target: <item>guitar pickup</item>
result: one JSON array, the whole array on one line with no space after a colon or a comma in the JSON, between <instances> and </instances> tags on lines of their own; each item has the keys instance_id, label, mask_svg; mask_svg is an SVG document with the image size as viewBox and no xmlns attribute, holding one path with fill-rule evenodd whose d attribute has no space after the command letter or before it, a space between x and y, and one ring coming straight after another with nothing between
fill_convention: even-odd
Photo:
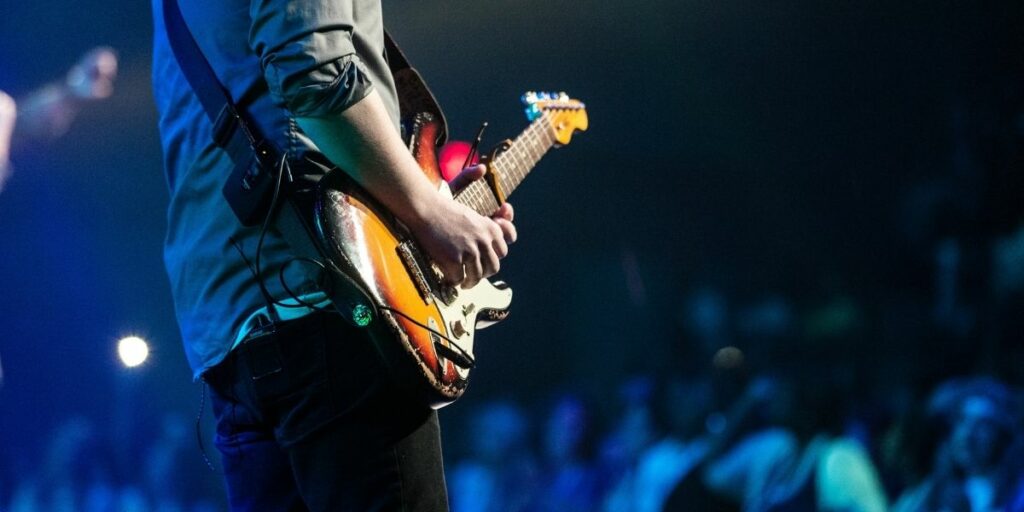
<instances>
[{"instance_id":1,"label":"guitar pickup","mask_svg":"<svg viewBox=\"0 0 1024 512\"><path fill-rule=\"evenodd\" d=\"M402 262L414 283L421 297L428 305L433 303L433 297L430 286L419 262L416 250L410 241L403 241L397 245L397 253Z\"/></svg>"},{"instance_id":2,"label":"guitar pickup","mask_svg":"<svg viewBox=\"0 0 1024 512\"><path fill-rule=\"evenodd\" d=\"M422 298L428 305L433 303L435 298L446 305L450 305L459 297L457 288L443 283L444 276L438 267L433 264L426 263L418 249L409 239L398 244L397 252ZM429 268L429 275L422 269Z\"/></svg>"}]
</instances>

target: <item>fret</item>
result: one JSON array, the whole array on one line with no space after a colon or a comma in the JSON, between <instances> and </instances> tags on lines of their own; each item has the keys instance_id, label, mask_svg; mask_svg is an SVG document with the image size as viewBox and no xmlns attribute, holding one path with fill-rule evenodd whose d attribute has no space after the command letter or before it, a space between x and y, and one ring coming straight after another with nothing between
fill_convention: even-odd
<instances>
[{"instance_id":1,"label":"fret","mask_svg":"<svg viewBox=\"0 0 1024 512\"><path fill-rule=\"evenodd\" d=\"M532 161L534 165L538 162L542 154L542 150L540 147L537 131L534 127L540 125L534 125L527 133L527 144L526 148L531 157Z\"/></svg>"},{"instance_id":2,"label":"fret","mask_svg":"<svg viewBox=\"0 0 1024 512\"><path fill-rule=\"evenodd\" d=\"M539 117L511 143L509 147L492 161L490 165L500 177L500 187L507 198L519 185L543 156L555 143L554 135L551 131L552 127L549 117L545 114ZM486 181L482 179L470 184L456 196L456 200L483 215L491 216L500 206Z\"/></svg>"},{"instance_id":3,"label":"fret","mask_svg":"<svg viewBox=\"0 0 1024 512\"><path fill-rule=\"evenodd\" d=\"M473 209L482 215L489 216L493 214L499 207L496 200L485 182L481 180L471 183L456 196L456 201Z\"/></svg>"},{"instance_id":4,"label":"fret","mask_svg":"<svg viewBox=\"0 0 1024 512\"><path fill-rule=\"evenodd\" d=\"M536 161L533 157L531 149L532 144L529 136L529 132L525 132L523 137L520 154L521 153L524 164L523 169L527 169L532 168Z\"/></svg>"},{"instance_id":5,"label":"fret","mask_svg":"<svg viewBox=\"0 0 1024 512\"><path fill-rule=\"evenodd\" d=\"M494 164L502 178L501 183L506 196L510 195L554 143L554 139L550 131L551 125L547 115L542 115L513 142L511 147L496 160Z\"/></svg>"}]
</instances>

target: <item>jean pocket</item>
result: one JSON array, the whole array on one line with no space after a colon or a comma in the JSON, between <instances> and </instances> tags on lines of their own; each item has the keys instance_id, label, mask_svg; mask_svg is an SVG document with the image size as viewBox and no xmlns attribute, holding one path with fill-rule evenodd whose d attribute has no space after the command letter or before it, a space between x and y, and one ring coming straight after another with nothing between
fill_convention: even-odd
<instances>
[{"instance_id":1,"label":"jean pocket","mask_svg":"<svg viewBox=\"0 0 1024 512\"><path fill-rule=\"evenodd\" d=\"M246 343L245 355L250 372L256 403L261 410L275 409L292 401L296 395L300 395L323 385L326 377L323 329L314 314L300 319L281 324L274 332Z\"/></svg>"},{"instance_id":2,"label":"jean pocket","mask_svg":"<svg viewBox=\"0 0 1024 512\"><path fill-rule=\"evenodd\" d=\"M340 317L332 315L322 315L314 344L306 350L304 354L315 354L315 362L309 359L303 363L310 366L299 369L285 365L285 369L300 377L301 385L294 388L292 392L278 397L272 406L277 415L279 428L278 436L283 445L289 445L311 435L330 423L360 412L379 395L383 376L380 363L371 342L363 332L347 325Z\"/></svg>"}]
</instances>

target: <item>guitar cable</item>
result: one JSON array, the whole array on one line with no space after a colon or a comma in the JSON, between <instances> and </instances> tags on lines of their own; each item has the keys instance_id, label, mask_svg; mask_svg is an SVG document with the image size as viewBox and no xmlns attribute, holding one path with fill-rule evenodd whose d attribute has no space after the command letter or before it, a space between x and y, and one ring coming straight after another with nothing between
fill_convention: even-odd
<instances>
[{"instance_id":1,"label":"guitar cable","mask_svg":"<svg viewBox=\"0 0 1024 512\"><path fill-rule=\"evenodd\" d=\"M272 321L279 320L273 305L290 308L306 307L317 312L340 314L336 309L323 307L307 302L296 294L288 285L285 278L285 272L289 265L298 261L302 261L314 264L321 269L320 276L326 280L330 290L335 286L333 274L322 261L307 257L292 257L285 261L278 271L279 281L283 289L297 304L289 304L273 299L265 284L260 266L262 249L268 227L279 198L285 168L291 177L291 170L285 154L278 166L274 191L268 213L261 227L256 249L255 262L251 262L246 255L240 243L232 236L229 240L253 275L257 283ZM404 318L408 321L448 342L448 346L435 341L435 349L447 358L455 361L457 365L470 369L475 368L475 358L457 343L447 336L398 309L369 301L374 308L388 311ZM201 421L205 410L208 383L203 382L195 425L197 443L205 465L214 473L221 474L214 465L207 452L203 441ZM370 297L369 293L354 280L348 279L351 284L360 288L366 297ZM322 279L317 279L317 286L322 289L324 284ZM477 138L478 143L486 124L484 123Z\"/></svg>"},{"instance_id":2,"label":"guitar cable","mask_svg":"<svg viewBox=\"0 0 1024 512\"><path fill-rule=\"evenodd\" d=\"M443 339L449 343L450 347L439 343L435 341L435 350L442 352L452 351L446 357L449 359L458 359L461 366L471 369L475 367L475 358L471 355L455 341L436 330L426 325L397 309L386 306L377 306L383 309L392 312L402 317L421 328ZM450 350L454 347L454 351Z\"/></svg>"},{"instance_id":3,"label":"guitar cable","mask_svg":"<svg viewBox=\"0 0 1024 512\"><path fill-rule=\"evenodd\" d=\"M321 289L325 288L324 284L330 284L329 289L333 289L334 283L332 274L324 263L314 258L294 256L285 261L278 270L278 279L284 290L296 304L289 304L273 298L270 294L265 284L260 263L263 245L269 225L277 208L284 174L287 169L290 180L294 179L286 155L282 155L277 170L277 175L274 190L269 208L261 228L256 250L255 263L252 270L261 292L268 305L268 311L274 310L271 305L287 308L306 308L317 312L336 313L340 314L336 309L322 307L304 300L288 286L284 275L289 265L298 261L303 261L311 263L321 268L321 277L317 279L316 286ZM347 280L354 286L368 299L371 297L367 290L351 279ZM376 311L377 305L371 300L367 300ZM324 283L324 276L328 282Z\"/></svg>"},{"instance_id":4,"label":"guitar cable","mask_svg":"<svg viewBox=\"0 0 1024 512\"><path fill-rule=\"evenodd\" d=\"M202 385L200 398L200 402L196 416L195 425L196 436L199 449L206 466L214 473L220 474L209 457L203 439L201 422L205 408L208 383L202 380Z\"/></svg>"},{"instance_id":5,"label":"guitar cable","mask_svg":"<svg viewBox=\"0 0 1024 512\"><path fill-rule=\"evenodd\" d=\"M265 302L272 321L276 323L279 319L274 306L289 308L299 308L304 307L317 312L340 314L335 308L326 308L302 299L286 282L285 272L290 265L296 262L306 262L316 265L321 271L316 285L323 290L325 284L329 285L326 289L332 289L335 285L333 274L323 262L310 257L292 257L285 261L278 270L278 279L283 289L297 304L289 304L273 298L265 284L261 266L261 257L264 241L279 200L285 169L292 180L292 172L287 159L287 155L283 155L277 167L277 173L274 190L268 212L261 226L254 259L252 264L245 255L240 244L232 238L230 239L253 274ZM435 341L435 349L441 352L447 352L447 358L457 360L461 367L471 368L475 367L475 358L457 342L439 331L421 322L397 308L375 303L372 299L369 304L376 309L388 311L401 317L432 334L448 342L448 346ZM372 296L358 283L352 279L347 280L356 287L368 298ZM477 136L478 142L487 124L485 122Z\"/></svg>"}]
</instances>

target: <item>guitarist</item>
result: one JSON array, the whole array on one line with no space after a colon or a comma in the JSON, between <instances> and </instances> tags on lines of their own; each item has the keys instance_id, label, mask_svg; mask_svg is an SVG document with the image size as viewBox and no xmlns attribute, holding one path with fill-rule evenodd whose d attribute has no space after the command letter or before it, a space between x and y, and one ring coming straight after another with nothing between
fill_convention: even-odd
<instances>
[{"instance_id":1,"label":"guitarist","mask_svg":"<svg viewBox=\"0 0 1024 512\"><path fill-rule=\"evenodd\" d=\"M165 258L185 350L195 376L209 383L217 425L215 443L220 452L231 510L448 510L436 413L407 396L388 379L367 333L311 306L326 306L325 297L297 265L286 265L292 254L280 233L271 226L260 245L261 229L241 226L220 191L233 166L227 154L212 143L211 125L173 54L164 25L161 0L153 0L155 27L153 74L170 196ZM497 272L516 235L512 207L506 204L490 219L441 196L424 176L400 137L398 96L386 59L380 0L178 0L184 20L219 81L262 134L287 153L285 163L300 181L310 169L299 166L308 156L325 155L402 221L452 284L468 287ZM457 179L456 188L481 177L485 169L472 166ZM278 273L292 290L301 290L300 303L278 283ZM292 307L271 305L265 295ZM259 245L259 272L253 271ZM261 294L260 279L269 293Z\"/></svg>"},{"instance_id":2,"label":"guitarist","mask_svg":"<svg viewBox=\"0 0 1024 512\"><path fill-rule=\"evenodd\" d=\"M107 98L113 93L113 85L117 72L117 56L110 47L97 47L85 54L67 73L63 80L54 81L39 88L17 101L0 90L0 193L11 172L10 156L16 127L18 141L54 139L65 133L76 116L81 106L86 103Z\"/></svg>"}]
</instances>

